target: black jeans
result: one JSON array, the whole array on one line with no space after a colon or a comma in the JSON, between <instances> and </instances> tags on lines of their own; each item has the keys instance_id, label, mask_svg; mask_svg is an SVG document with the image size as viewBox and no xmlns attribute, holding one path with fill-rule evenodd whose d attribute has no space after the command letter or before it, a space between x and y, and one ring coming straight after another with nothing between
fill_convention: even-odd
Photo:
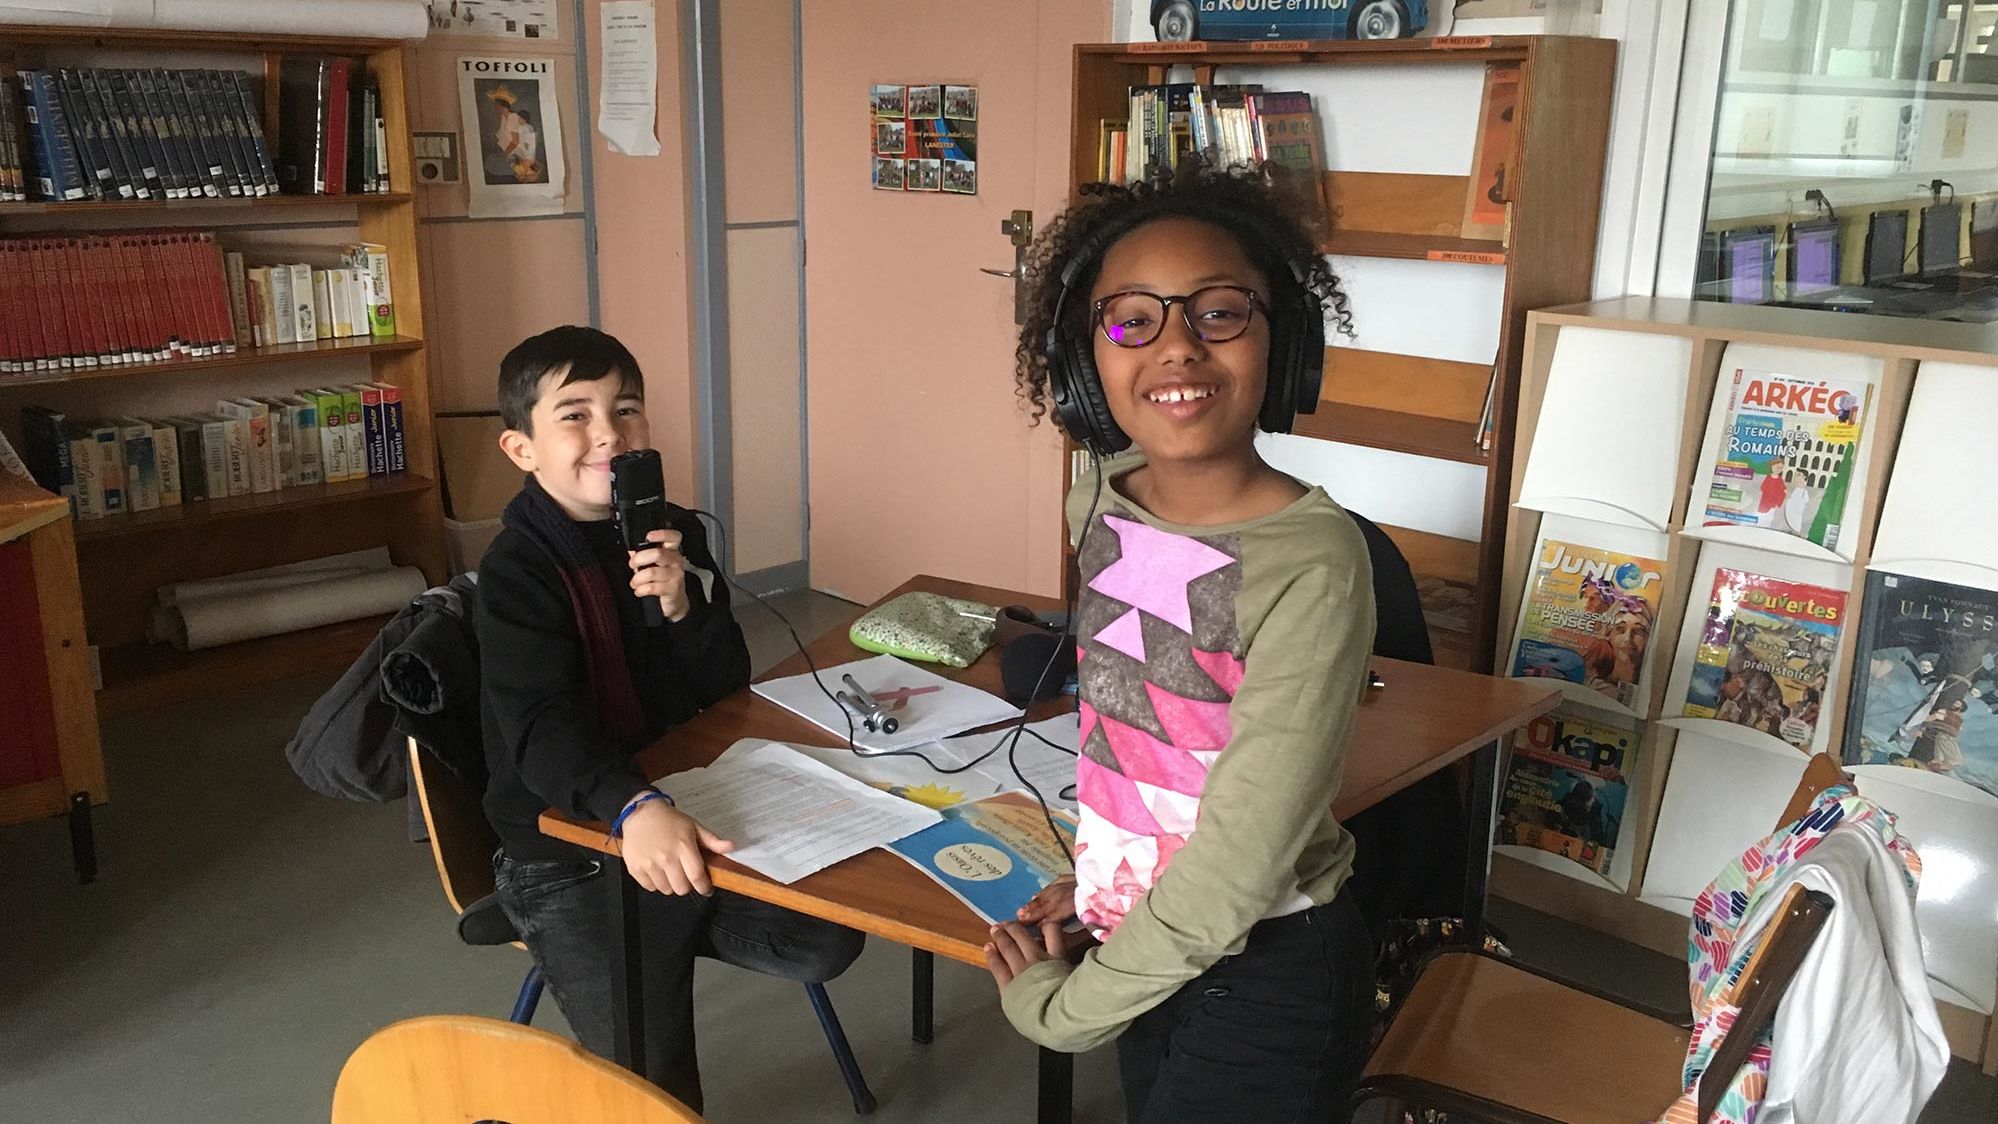
<instances>
[{"instance_id":1,"label":"black jeans","mask_svg":"<svg viewBox=\"0 0 1998 1124\"><path fill-rule=\"evenodd\" d=\"M1221 960L1132 1024L1116 1043L1129 1124L1178 1124L1189 1121L1270 1124L1342 1122L1369 1050L1372 1021L1374 944L1349 887L1330 903L1256 925L1242 953Z\"/></svg>"},{"instance_id":2,"label":"black jeans","mask_svg":"<svg viewBox=\"0 0 1998 1124\"><path fill-rule=\"evenodd\" d=\"M705 956L768 975L819 984L840 974L860 955L864 937L856 931L724 891L709 897L639 893L645 937L642 964L646 1027L643 1075L698 1112L703 1107L692 1006L694 958ZM502 854L495 859L496 888L501 904L545 976L547 986L583 1047L608 1059L615 1049L610 964L617 950L601 863L590 861L513 861Z\"/></svg>"}]
</instances>

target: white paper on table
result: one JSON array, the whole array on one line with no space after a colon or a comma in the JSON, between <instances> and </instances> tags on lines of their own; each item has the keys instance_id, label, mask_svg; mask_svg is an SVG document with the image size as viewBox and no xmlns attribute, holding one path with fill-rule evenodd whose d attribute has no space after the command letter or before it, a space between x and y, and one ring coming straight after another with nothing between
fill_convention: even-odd
<instances>
[{"instance_id":1,"label":"white paper on table","mask_svg":"<svg viewBox=\"0 0 1998 1124\"><path fill-rule=\"evenodd\" d=\"M657 46L653 0L608 0L602 6L603 69L599 85L597 128L613 152L634 156L658 156L661 150L655 134L657 71Z\"/></svg>"},{"instance_id":2,"label":"white paper on table","mask_svg":"<svg viewBox=\"0 0 1998 1124\"><path fill-rule=\"evenodd\" d=\"M953 681L890 655L881 655L819 670L816 682L810 673L754 684L755 693L844 739L851 729L855 745L864 751L905 749L1020 716L1021 710L990 692ZM846 690L842 677L849 675L886 707L899 724L894 734L869 732L855 719L849 728L847 712L825 692Z\"/></svg>"},{"instance_id":3,"label":"white paper on table","mask_svg":"<svg viewBox=\"0 0 1998 1124\"><path fill-rule=\"evenodd\" d=\"M717 835L735 844L728 857L778 882L788 884L866 850L888 844L941 821L936 811L871 788L781 743L744 738L710 765L663 777L654 783L673 798L675 806Z\"/></svg>"},{"instance_id":4,"label":"white paper on table","mask_svg":"<svg viewBox=\"0 0 1998 1124\"><path fill-rule=\"evenodd\" d=\"M1692 344L1682 337L1564 326L1558 336L1518 502L1524 507L1663 532L1667 528L1676 489Z\"/></svg>"},{"instance_id":5,"label":"white paper on table","mask_svg":"<svg viewBox=\"0 0 1998 1124\"><path fill-rule=\"evenodd\" d=\"M961 763L970 761L991 750L997 750L969 771L981 775L999 792L1014 791L1030 794L1021 777L1037 789L1041 798L1052 808L1075 813L1078 809L1074 791L1079 740L1079 715L1070 713L1027 725L1018 738L1010 758L1005 744L1013 739L1014 728L957 737L940 744ZM1035 733L1063 748L1057 749L1036 738ZM1018 764L1019 776L1014 774L1013 764Z\"/></svg>"},{"instance_id":6,"label":"white paper on table","mask_svg":"<svg viewBox=\"0 0 1998 1124\"><path fill-rule=\"evenodd\" d=\"M933 808L948 807L998 794L1002 789L989 778L973 770L945 774L920 757L857 753L845 746L825 747L792 743L792 749L875 789ZM963 762L954 754L938 748L938 742L915 749L936 765L946 768Z\"/></svg>"},{"instance_id":7,"label":"white paper on table","mask_svg":"<svg viewBox=\"0 0 1998 1124\"><path fill-rule=\"evenodd\" d=\"M1992 479L1998 472L1998 444L1963 421L1998 409L1998 369L1954 363L1923 362L1918 369L1869 564L1869 568L1998 591L1998 520L1965 516L1964 485Z\"/></svg>"}]
</instances>

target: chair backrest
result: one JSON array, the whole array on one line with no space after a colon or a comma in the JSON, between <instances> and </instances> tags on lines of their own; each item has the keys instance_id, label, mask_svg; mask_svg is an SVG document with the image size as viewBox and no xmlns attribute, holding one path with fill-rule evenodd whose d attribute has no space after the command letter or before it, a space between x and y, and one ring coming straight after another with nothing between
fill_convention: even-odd
<instances>
[{"instance_id":1,"label":"chair backrest","mask_svg":"<svg viewBox=\"0 0 1998 1124\"><path fill-rule=\"evenodd\" d=\"M1349 515L1362 532L1370 557L1376 615L1375 655L1428 665L1435 661L1415 577L1401 550L1379 526L1360 514L1348 511Z\"/></svg>"},{"instance_id":2,"label":"chair backrest","mask_svg":"<svg viewBox=\"0 0 1998 1124\"><path fill-rule=\"evenodd\" d=\"M1697 1098L1699 1122L1707 1121L1763 1031L1770 1026L1784 996L1835 905L1829 896L1793 883L1725 1000L1739 1009L1735 1022L1715 1051L1701 1079ZM1850 780L1838 762L1828 754L1814 754L1778 822L1777 829L1800 818L1826 789Z\"/></svg>"},{"instance_id":3,"label":"chair backrest","mask_svg":"<svg viewBox=\"0 0 1998 1124\"><path fill-rule=\"evenodd\" d=\"M476 1016L436 1015L400 1021L373 1034L354 1051L340 1073L333 1096L331 1124L460 1124L477 1119L529 1124L587 1120L595 1124L702 1124L702 1118L659 1088L620 1067L588 1053L572 1041L535 1028Z\"/></svg>"},{"instance_id":4,"label":"chair backrest","mask_svg":"<svg viewBox=\"0 0 1998 1124\"><path fill-rule=\"evenodd\" d=\"M446 896L454 910L462 914L467 906L494 892L492 861L499 840L485 815L480 795L413 738L408 743L412 794L420 803L434 861Z\"/></svg>"}]
</instances>

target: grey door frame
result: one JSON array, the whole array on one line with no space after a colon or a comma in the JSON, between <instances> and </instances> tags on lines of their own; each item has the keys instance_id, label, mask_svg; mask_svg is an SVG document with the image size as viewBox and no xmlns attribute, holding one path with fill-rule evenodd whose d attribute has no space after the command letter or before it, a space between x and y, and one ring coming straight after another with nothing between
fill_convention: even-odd
<instances>
[{"instance_id":1,"label":"grey door frame","mask_svg":"<svg viewBox=\"0 0 1998 1124\"><path fill-rule=\"evenodd\" d=\"M683 51L690 188L690 241L695 359L696 466L701 505L721 519L731 533L736 523L729 340L727 235L730 230L793 227L797 233L799 336L798 356L801 558L734 577L739 584L759 594L810 587L808 400L806 396L804 182L801 0L792 0L796 192L796 214L792 220L727 223L722 118L721 0L690 0L683 7Z\"/></svg>"}]
</instances>

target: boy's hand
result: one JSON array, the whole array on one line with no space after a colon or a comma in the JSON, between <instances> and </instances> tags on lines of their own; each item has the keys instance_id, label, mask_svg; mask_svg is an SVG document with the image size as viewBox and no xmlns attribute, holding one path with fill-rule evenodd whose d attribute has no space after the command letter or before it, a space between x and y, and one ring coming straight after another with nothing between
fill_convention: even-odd
<instances>
[{"instance_id":1,"label":"boy's hand","mask_svg":"<svg viewBox=\"0 0 1998 1124\"><path fill-rule=\"evenodd\" d=\"M1025 925L1034 925L1050 921L1063 925L1077 918L1075 902L1076 880L1074 875L1061 875L1037 893L1017 913L1018 920Z\"/></svg>"},{"instance_id":2,"label":"boy's hand","mask_svg":"<svg viewBox=\"0 0 1998 1124\"><path fill-rule=\"evenodd\" d=\"M1044 920L1040 925L1038 938L1024 926L1012 921L991 928L992 941L984 947L987 966L1001 992L1021 973L1036 963L1062 958L1063 937L1060 923Z\"/></svg>"},{"instance_id":3,"label":"boy's hand","mask_svg":"<svg viewBox=\"0 0 1998 1124\"><path fill-rule=\"evenodd\" d=\"M690 817L660 800L651 800L632 811L625 822L620 853L632 879L646 890L680 896L692 892L707 896L714 892L703 853L727 854L734 844L716 836Z\"/></svg>"},{"instance_id":4,"label":"boy's hand","mask_svg":"<svg viewBox=\"0 0 1998 1124\"><path fill-rule=\"evenodd\" d=\"M678 550L682 539L680 532L668 528L650 531L648 538L655 546L628 554L633 573L631 588L639 598L655 597L660 600L662 612L666 620L676 622L685 618L689 611L689 603L686 596L684 560Z\"/></svg>"}]
</instances>

